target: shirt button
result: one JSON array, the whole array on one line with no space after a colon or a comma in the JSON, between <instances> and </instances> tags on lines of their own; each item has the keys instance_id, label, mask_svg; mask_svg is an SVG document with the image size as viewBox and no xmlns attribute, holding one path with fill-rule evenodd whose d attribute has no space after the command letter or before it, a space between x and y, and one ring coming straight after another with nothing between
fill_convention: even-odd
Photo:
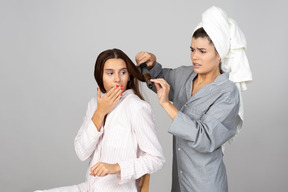
<instances>
[{"instance_id":1,"label":"shirt button","mask_svg":"<svg viewBox=\"0 0 288 192\"><path fill-rule=\"evenodd\" d=\"M178 151L182 150L180 149L182 148L178 148Z\"/></svg>"},{"instance_id":2,"label":"shirt button","mask_svg":"<svg viewBox=\"0 0 288 192\"><path fill-rule=\"evenodd\" d=\"M182 174L183 172L181 169L180 173Z\"/></svg>"}]
</instances>

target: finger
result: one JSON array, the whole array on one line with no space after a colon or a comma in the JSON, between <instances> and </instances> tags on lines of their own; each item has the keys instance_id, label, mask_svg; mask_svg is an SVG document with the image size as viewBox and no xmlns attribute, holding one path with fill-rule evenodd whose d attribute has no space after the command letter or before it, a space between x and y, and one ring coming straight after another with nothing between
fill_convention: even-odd
<instances>
[{"instance_id":1,"label":"finger","mask_svg":"<svg viewBox=\"0 0 288 192\"><path fill-rule=\"evenodd\" d=\"M113 88L109 90L106 95L108 96L106 97L111 97L111 96L113 93L119 86L118 85L113 87L111 87Z\"/></svg>"},{"instance_id":2,"label":"finger","mask_svg":"<svg viewBox=\"0 0 288 192\"><path fill-rule=\"evenodd\" d=\"M96 168L98 164L97 162L95 165L90 168L90 171L93 172Z\"/></svg>"},{"instance_id":3,"label":"finger","mask_svg":"<svg viewBox=\"0 0 288 192\"><path fill-rule=\"evenodd\" d=\"M111 93L111 99L113 103L120 97L122 96L123 91L123 87L121 87L121 88L116 90L113 94L113 96Z\"/></svg>"},{"instance_id":4,"label":"finger","mask_svg":"<svg viewBox=\"0 0 288 192\"><path fill-rule=\"evenodd\" d=\"M139 59L139 64L141 64L145 62L149 61L149 59L150 55L146 52L144 52L140 55L139 56L138 61Z\"/></svg>"},{"instance_id":5,"label":"finger","mask_svg":"<svg viewBox=\"0 0 288 192\"><path fill-rule=\"evenodd\" d=\"M103 170L103 168L102 168L98 170L96 174L98 176L102 176Z\"/></svg>"},{"instance_id":6,"label":"finger","mask_svg":"<svg viewBox=\"0 0 288 192\"><path fill-rule=\"evenodd\" d=\"M159 81L163 82L167 82L162 78L154 78L156 79L151 79L151 81L156 82L161 82Z\"/></svg>"},{"instance_id":7,"label":"finger","mask_svg":"<svg viewBox=\"0 0 288 192\"><path fill-rule=\"evenodd\" d=\"M161 88L159 84L160 83L154 83L157 91L158 92Z\"/></svg>"},{"instance_id":8,"label":"finger","mask_svg":"<svg viewBox=\"0 0 288 192\"><path fill-rule=\"evenodd\" d=\"M122 97L122 93L120 94L114 99L113 104L113 105L117 103L121 98Z\"/></svg>"},{"instance_id":9,"label":"finger","mask_svg":"<svg viewBox=\"0 0 288 192\"><path fill-rule=\"evenodd\" d=\"M136 60L140 58L143 54L145 52L141 51L135 56L135 58Z\"/></svg>"},{"instance_id":10,"label":"finger","mask_svg":"<svg viewBox=\"0 0 288 192\"><path fill-rule=\"evenodd\" d=\"M92 173L95 177L101 169L102 165L101 166L101 162L98 162L95 166L95 167Z\"/></svg>"},{"instance_id":11,"label":"finger","mask_svg":"<svg viewBox=\"0 0 288 192\"><path fill-rule=\"evenodd\" d=\"M105 167L102 171L101 176L106 176L108 173L108 171Z\"/></svg>"},{"instance_id":12,"label":"finger","mask_svg":"<svg viewBox=\"0 0 288 192\"><path fill-rule=\"evenodd\" d=\"M161 85L161 88L164 84L165 79L164 81L161 79L150 79L151 82L157 83Z\"/></svg>"},{"instance_id":13,"label":"finger","mask_svg":"<svg viewBox=\"0 0 288 192\"><path fill-rule=\"evenodd\" d=\"M164 89L166 93L166 90L170 90L170 85L163 79L164 80L160 79L156 79L158 80L152 80L150 81L155 83L154 84L158 83L161 89L162 87L163 91ZM157 87L156 88L157 90Z\"/></svg>"},{"instance_id":14,"label":"finger","mask_svg":"<svg viewBox=\"0 0 288 192\"><path fill-rule=\"evenodd\" d=\"M163 78L160 78L156 79L150 79L150 81L155 83L159 83L162 85L160 86L165 85L169 85Z\"/></svg>"},{"instance_id":15,"label":"finger","mask_svg":"<svg viewBox=\"0 0 288 192\"><path fill-rule=\"evenodd\" d=\"M97 163L93 166L90 168L90 173L91 171L90 175L95 176L95 173L94 173L97 168L99 164L99 162Z\"/></svg>"},{"instance_id":16,"label":"finger","mask_svg":"<svg viewBox=\"0 0 288 192\"><path fill-rule=\"evenodd\" d=\"M107 96L109 102L114 102L115 98L122 93L120 92L123 92L123 87L117 87L117 88L112 91L111 91L109 96Z\"/></svg>"},{"instance_id":17,"label":"finger","mask_svg":"<svg viewBox=\"0 0 288 192\"><path fill-rule=\"evenodd\" d=\"M135 59L137 63L137 65L140 65L141 63L141 59L144 53L145 52L139 52L135 57Z\"/></svg>"},{"instance_id":18,"label":"finger","mask_svg":"<svg viewBox=\"0 0 288 192\"><path fill-rule=\"evenodd\" d=\"M101 93L99 88L97 88L97 99L100 99L101 97Z\"/></svg>"}]
</instances>

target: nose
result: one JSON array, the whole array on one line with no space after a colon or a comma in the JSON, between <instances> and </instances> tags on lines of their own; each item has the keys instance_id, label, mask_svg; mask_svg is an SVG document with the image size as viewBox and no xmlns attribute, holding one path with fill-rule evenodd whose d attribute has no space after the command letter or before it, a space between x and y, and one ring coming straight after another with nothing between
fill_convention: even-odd
<instances>
[{"instance_id":1,"label":"nose","mask_svg":"<svg viewBox=\"0 0 288 192\"><path fill-rule=\"evenodd\" d=\"M198 54L195 52L191 52L191 60L194 61L198 59Z\"/></svg>"},{"instance_id":2,"label":"nose","mask_svg":"<svg viewBox=\"0 0 288 192\"><path fill-rule=\"evenodd\" d=\"M120 78L119 74L115 73L114 78L114 82L118 83L119 81L120 83Z\"/></svg>"}]
</instances>

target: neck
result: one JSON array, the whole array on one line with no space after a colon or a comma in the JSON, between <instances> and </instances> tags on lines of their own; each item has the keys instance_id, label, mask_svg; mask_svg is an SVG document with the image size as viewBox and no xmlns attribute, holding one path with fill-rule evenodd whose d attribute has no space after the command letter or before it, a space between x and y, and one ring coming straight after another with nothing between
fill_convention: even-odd
<instances>
[{"instance_id":1,"label":"neck","mask_svg":"<svg viewBox=\"0 0 288 192\"><path fill-rule=\"evenodd\" d=\"M198 74L197 78L195 79L194 83L199 84L207 84L213 82L220 74L219 70L216 71L212 73L206 74Z\"/></svg>"}]
</instances>

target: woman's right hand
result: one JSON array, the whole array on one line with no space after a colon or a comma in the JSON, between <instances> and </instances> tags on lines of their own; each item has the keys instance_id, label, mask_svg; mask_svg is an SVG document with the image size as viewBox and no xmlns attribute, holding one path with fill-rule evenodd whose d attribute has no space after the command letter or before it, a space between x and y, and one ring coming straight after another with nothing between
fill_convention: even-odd
<instances>
[{"instance_id":1,"label":"woman's right hand","mask_svg":"<svg viewBox=\"0 0 288 192\"><path fill-rule=\"evenodd\" d=\"M114 107L115 105L119 100L122 97L123 87L118 85L110 89L102 98L101 95L99 88L97 88L97 108L98 109L95 111L104 116L110 112Z\"/></svg>"},{"instance_id":2,"label":"woman's right hand","mask_svg":"<svg viewBox=\"0 0 288 192\"><path fill-rule=\"evenodd\" d=\"M146 52L140 52L136 55L135 59L137 63L138 66L143 63L146 62L147 65L149 69L153 68L155 66L156 62L156 56L154 54Z\"/></svg>"},{"instance_id":3,"label":"woman's right hand","mask_svg":"<svg viewBox=\"0 0 288 192\"><path fill-rule=\"evenodd\" d=\"M101 128L105 117L114 107L119 100L122 96L123 88L120 86L116 86L111 89L102 97L101 98L101 93L98 87L97 90L97 108L92 118L92 120L94 123L98 131L100 131Z\"/></svg>"}]
</instances>

